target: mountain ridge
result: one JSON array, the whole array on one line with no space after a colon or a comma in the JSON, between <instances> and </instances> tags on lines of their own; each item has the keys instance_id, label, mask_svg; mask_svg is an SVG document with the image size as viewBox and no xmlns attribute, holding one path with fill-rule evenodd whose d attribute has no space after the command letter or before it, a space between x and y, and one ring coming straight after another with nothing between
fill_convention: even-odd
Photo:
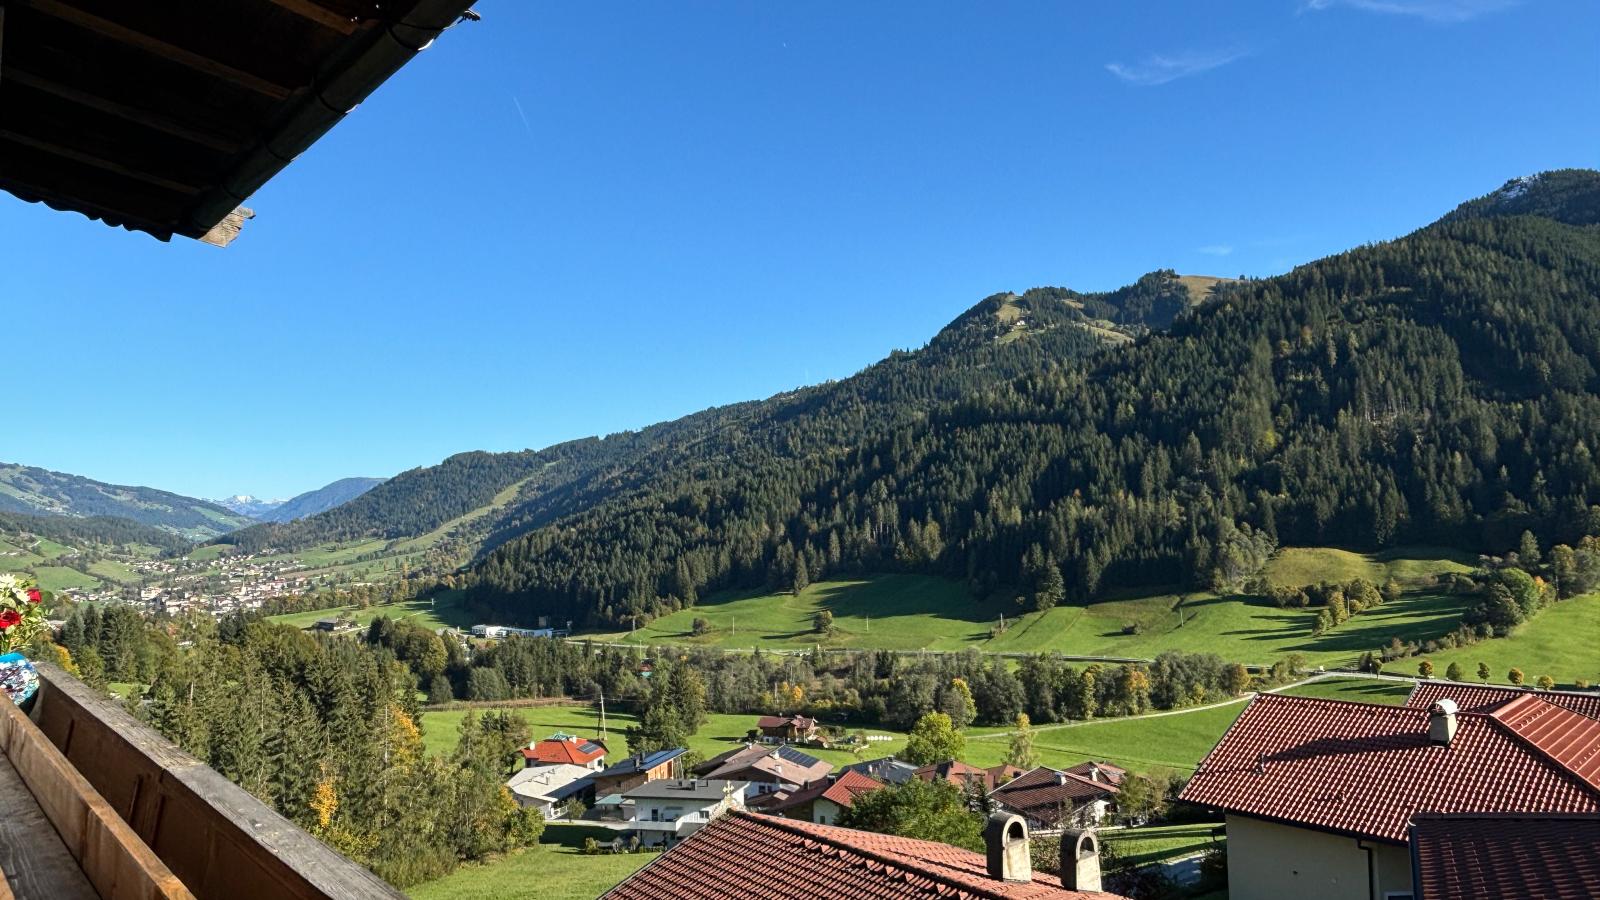
<instances>
[{"instance_id":1,"label":"mountain ridge","mask_svg":"<svg viewBox=\"0 0 1600 900\"><path fill-rule=\"evenodd\" d=\"M1170 330L1145 332L1119 350L1056 358L903 416L885 415L885 427L836 430L833 445L768 454L745 448L738 459L706 458L649 473L638 485L514 535L480 559L466 576L471 603L505 618L548 613L588 623L621 623L682 608L704 592L734 587L787 587L841 572L900 570L964 578L978 596L1002 590L1029 597L1056 571L1072 599L1094 598L1103 583L1205 585L1264 534L1271 542L1380 548L1406 539L1502 553L1526 529L1547 545L1600 531L1600 476L1581 424L1600 417L1600 172L1563 170L1513 181L1404 237L1316 260L1281 276L1229 285L1195 313L1173 315ZM1056 307L1030 295L998 294L966 312L925 347L999 345L1021 319ZM1159 321L1160 295L1135 305L1135 284L1118 305ZM1085 303L1073 292L1053 288L1055 305Z\"/></svg>"},{"instance_id":2,"label":"mountain ridge","mask_svg":"<svg viewBox=\"0 0 1600 900\"><path fill-rule=\"evenodd\" d=\"M905 401L914 404L959 396L957 385L921 387L911 392L930 390L939 397L904 395L897 381L918 381L917 371L955 357L972 362L967 382L994 384L1046 363L1047 358L1085 355L1145 334L1151 314L1172 318L1192 304L1190 288L1173 272L1164 269L1116 292L1082 293L1053 288L994 295L966 310L919 350L899 351L847 378L783 392L765 399L714 407L635 431L572 440L541 449L501 453L470 451L449 457L437 465L410 470L334 511L287 525L264 524L217 539L245 550L298 548L324 541L380 538L394 540L416 537L488 504L500 491L521 484L516 500L475 523L455 544L464 561L534 528L640 486L640 467L743 453L750 437L739 430L753 420L786 443L813 441L798 424L819 412L860 417L862 408ZM1022 316L1003 314L1006 309L1023 310Z\"/></svg>"},{"instance_id":3,"label":"mountain ridge","mask_svg":"<svg viewBox=\"0 0 1600 900\"><path fill-rule=\"evenodd\" d=\"M157 527L190 540L203 541L252 523L250 519L209 501L142 486L115 485L81 476L13 463L0 463L0 511L38 515L55 515L81 518L96 517L124 518L140 524Z\"/></svg>"}]
</instances>

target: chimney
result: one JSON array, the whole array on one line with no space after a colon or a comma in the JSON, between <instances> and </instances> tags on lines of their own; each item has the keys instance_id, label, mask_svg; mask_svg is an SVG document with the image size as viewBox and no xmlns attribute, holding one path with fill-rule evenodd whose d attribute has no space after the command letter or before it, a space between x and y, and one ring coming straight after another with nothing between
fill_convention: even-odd
<instances>
[{"instance_id":1,"label":"chimney","mask_svg":"<svg viewBox=\"0 0 1600 900\"><path fill-rule=\"evenodd\" d=\"M1075 830L1069 828L1063 831L1060 840L1060 875L1062 887L1072 891L1097 892L1102 890L1102 883L1098 841L1093 829Z\"/></svg>"},{"instance_id":2,"label":"chimney","mask_svg":"<svg viewBox=\"0 0 1600 900\"><path fill-rule=\"evenodd\" d=\"M1428 728L1428 736L1431 744L1441 746L1449 746L1457 730L1457 703L1447 698L1436 701L1430 708Z\"/></svg>"},{"instance_id":3,"label":"chimney","mask_svg":"<svg viewBox=\"0 0 1600 900\"><path fill-rule=\"evenodd\" d=\"M1031 858L1028 829L1025 821L1019 815L997 812L989 816L983 832L986 849L987 874L994 879L1009 882L1028 882L1032 880Z\"/></svg>"}]
</instances>

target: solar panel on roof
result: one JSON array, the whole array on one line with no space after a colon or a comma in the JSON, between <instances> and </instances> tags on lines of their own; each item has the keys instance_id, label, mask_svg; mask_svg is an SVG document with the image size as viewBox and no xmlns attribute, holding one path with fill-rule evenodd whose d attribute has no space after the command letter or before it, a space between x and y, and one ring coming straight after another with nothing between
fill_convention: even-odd
<instances>
[{"instance_id":1,"label":"solar panel on roof","mask_svg":"<svg viewBox=\"0 0 1600 900\"><path fill-rule=\"evenodd\" d=\"M797 750L787 745L781 745L777 752L781 759L804 766L810 766L818 764L821 760Z\"/></svg>"}]
</instances>

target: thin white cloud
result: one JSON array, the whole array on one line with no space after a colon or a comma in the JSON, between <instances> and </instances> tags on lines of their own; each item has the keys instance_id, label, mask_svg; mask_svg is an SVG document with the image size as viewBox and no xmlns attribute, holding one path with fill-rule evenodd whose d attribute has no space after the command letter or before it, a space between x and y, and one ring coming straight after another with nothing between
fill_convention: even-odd
<instances>
[{"instance_id":1,"label":"thin white cloud","mask_svg":"<svg viewBox=\"0 0 1600 900\"><path fill-rule=\"evenodd\" d=\"M1306 0L1301 11L1323 11L1340 7L1378 14L1414 17L1436 23L1459 23L1515 6L1521 0Z\"/></svg>"},{"instance_id":2,"label":"thin white cloud","mask_svg":"<svg viewBox=\"0 0 1600 900\"><path fill-rule=\"evenodd\" d=\"M1202 254L1221 257L1229 255L1234 251L1234 247L1230 245L1221 244L1205 245L1196 249Z\"/></svg>"},{"instance_id":3,"label":"thin white cloud","mask_svg":"<svg viewBox=\"0 0 1600 900\"><path fill-rule=\"evenodd\" d=\"M1247 55L1245 51L1237 49L1230 50L1188 51L1172 55L1152 54L1136 63L1109 62L1104 68L1125 82L1138 86L1156 86L1216 69Z\"/></svg>"}]
</instances>

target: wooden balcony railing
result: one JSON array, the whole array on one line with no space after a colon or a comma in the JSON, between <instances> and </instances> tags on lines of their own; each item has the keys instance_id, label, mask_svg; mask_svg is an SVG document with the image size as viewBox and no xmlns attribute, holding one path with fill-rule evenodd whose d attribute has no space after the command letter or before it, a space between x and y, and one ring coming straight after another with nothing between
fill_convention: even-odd
<instances>
[{"instance_id":1,"label":"wooden balcony railing","mask_svg":"<svg viewBox=\"0 0 1600 900\"><path fill-rule=\"evenodd\" d=\"M75 787L89 794L87 821L79 813L50 819L70 849L75 840L84 851L73 853L102 898L198 897L202 900L353 900L357 898L404 898L399 892L322 843L121 709L117 704L53 666L40 665L41 690L28 719L6 702L8 716L0 716L0 748L20 772L29 763L34 774L21 773L42 808L49 794ZM144 862L151 890L132 890L96 878L90 864L104 854Z\"/></svg>"}]
</instances>

